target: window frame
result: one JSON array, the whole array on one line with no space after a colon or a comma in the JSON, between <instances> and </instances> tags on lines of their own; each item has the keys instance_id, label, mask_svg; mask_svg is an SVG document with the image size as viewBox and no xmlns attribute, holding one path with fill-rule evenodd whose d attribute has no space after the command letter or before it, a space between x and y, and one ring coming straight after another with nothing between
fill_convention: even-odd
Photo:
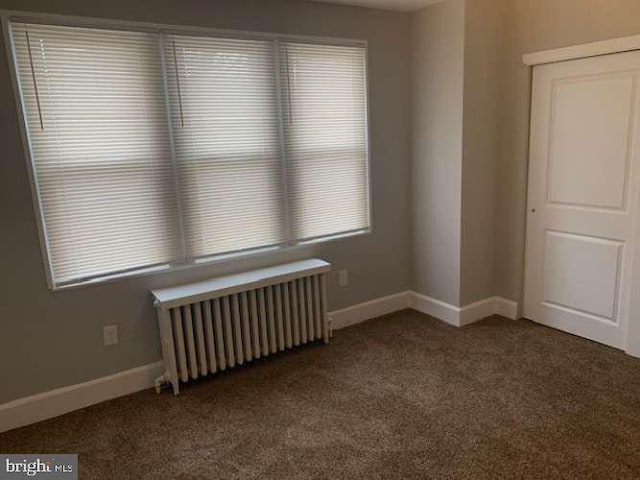
<instances>
[{"instance_id":1,"label":"window frame","mask_svg":"<svg viewBox=\"0 0 640 480\"><path fill-rule=\"evenodd\" d=\"M18 121L31 192L47 286L52 292L111 282L123 279L167 272L179 271L211 265L224 264L244 259L271 256L275 254L299 250L314 244L334 241L351 237L370 234L373 230L373 199L371 131L371 98L368 41L363 39L285 34L244 30L237 30L144 22L28 12L0 9L0 16L7 60L18 117ZM221 38L250 39L273 41L275 70L279 76L280 62L278 51L280 41L325 45L346 46L363 48L365 59L366 137L365 141L368 190L368 228L360 229L294 242L287 235L287 241L281 244L195 258L186 258L182 261L165 263L157 265L136 267L90 278L83 278L63 283L55 282L49 246L44 220L43 210L28 131L22 94L15 56L15 50L10 26L12 22L141 32L161 34L192 35ZM281 101L278 97L278 122L282 125ZM287 230L290 228L288 210L285 219Z\"/></svg>"}]
</instances>

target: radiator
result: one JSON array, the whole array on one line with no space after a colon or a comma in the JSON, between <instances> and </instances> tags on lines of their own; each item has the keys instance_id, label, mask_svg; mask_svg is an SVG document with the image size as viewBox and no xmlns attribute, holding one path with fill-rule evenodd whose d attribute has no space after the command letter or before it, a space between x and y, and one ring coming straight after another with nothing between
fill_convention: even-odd
<instances>
[{"instance_id":1,"label":"radiator","mask_svg":"<svg viewBox=\"0 0 640 480\"><path fill-rule=\"evenodd\" d=\"M155 383L158 392L162 383L170 383L175 394L179 393L180 382L186 382L249 362L253 360L315 341L329 342L329 330L326 300L325 276L331 265L320 259L311 259L174 287L152 291L157 311L165 372Z\"/></svg>"}]
</instances>

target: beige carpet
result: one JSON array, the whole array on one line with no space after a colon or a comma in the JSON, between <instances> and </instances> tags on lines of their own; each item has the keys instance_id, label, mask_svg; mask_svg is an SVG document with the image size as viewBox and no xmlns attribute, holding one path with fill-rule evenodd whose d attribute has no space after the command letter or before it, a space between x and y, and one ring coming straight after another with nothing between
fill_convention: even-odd
<instances>
[{"instance_id":1,"label":"beige carpet","mask_svg":"<svg viewBox=\"0 0 640 480\"><path fill-rule=\"evenodd\" d=\"M640 478L640 361L618 351L524 321L515 322L495 317L458 330L418 313L406 311L339 331L329 346L313 346L253 364L184 388L179 397L146 391L0 435L0 452L79 453L81 478L210 478L346 478L545 478Z\"/></svg>"}]
</instances>

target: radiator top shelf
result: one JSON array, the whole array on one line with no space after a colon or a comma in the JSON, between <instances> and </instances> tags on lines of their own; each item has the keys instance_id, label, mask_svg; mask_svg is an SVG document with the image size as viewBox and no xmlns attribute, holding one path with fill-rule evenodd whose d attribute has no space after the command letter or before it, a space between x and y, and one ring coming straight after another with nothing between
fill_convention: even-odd
<instances>
[{"instance_id":1,"label":"radiator top shelf","mask_svg":"<svg viewBox=\"0 0 640 480\"><path fill-rule=\"evenodd\" d=\"M163 308L171 308L186 304L224 296L239 292L290 281L299 278L328 272L332 268L329 263L320 259L309 259L300 261L218 277L198 282L161 289L152 290L156 304Z\"/></svg>"}]
</instances>

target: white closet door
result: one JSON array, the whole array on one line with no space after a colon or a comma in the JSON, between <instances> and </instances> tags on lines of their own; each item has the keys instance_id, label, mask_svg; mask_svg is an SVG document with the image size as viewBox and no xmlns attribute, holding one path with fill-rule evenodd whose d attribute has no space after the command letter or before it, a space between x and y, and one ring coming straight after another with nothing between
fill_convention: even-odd
<instances>
[{"instance_id":1,"label":"white closet door","mask_svg":"<svg viewBox=\"0 0 640 480\"><path fill-rule=\"evenodd\" d=\"M635 51L534 67L532 104L526 251L524 316L537 322L619 348L623 348L629 312L632 251L638 199L638 90L640 74L640 52Z\"/></svg>"}]
</instances>

